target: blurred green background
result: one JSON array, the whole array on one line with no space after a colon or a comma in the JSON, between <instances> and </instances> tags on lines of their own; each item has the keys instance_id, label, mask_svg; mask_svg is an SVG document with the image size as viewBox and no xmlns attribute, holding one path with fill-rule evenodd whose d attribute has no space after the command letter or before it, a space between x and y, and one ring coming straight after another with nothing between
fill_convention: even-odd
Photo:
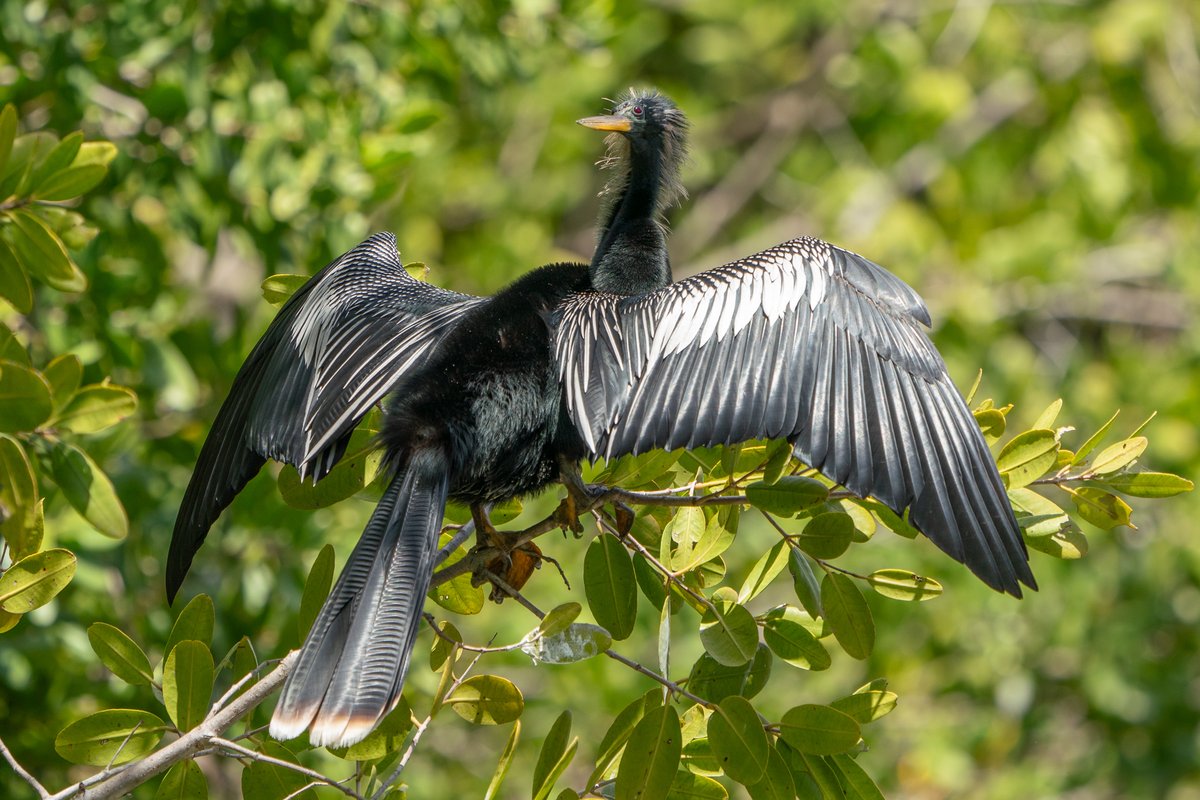
<instances>
[{"instance_id":1,"label":"blurred green background","mask_svg":"<svg viewBox=\"0 0 1200 800\"><path fill-rule=\"evenodd\" d=\"M81 774L53 753L53 737L67 722L97 708L145 703L139 692L111 678L92 654L84 630L96 619L116 623L153 652L170 630L161 566L178 502L202 440L238 366L273 314L257 287L272 272L312 272L374 230L395 231L405 260L426 262L436 284L489 293L539 263L590 256L602 141L573 123L630 85L661 87L692 119L692 153L683 177L691 197L671 213L673 263L680 276L804 233L826 238L883 263L923 293L935 318L934 337L961 387L984 368L981 396L1017 404L1013 423L1027 425L1057 396L1080 441L1120 407L1119 435L1156 410L1147 465L1195 478L1200 400L1200 334L1193 322L1200 291L1200 7L1194 2L755 2L412 2L60 2L4 0L0 4L0 103L15 102L25 126L112 140L120 152L109 177L81 208L102 232L77 258L92 287L76 298L43 289L27 330L36 357L71 351L85 363L85 382L107 376L138 391L141 415L88 447L112 477L132 519L132 536L119 544L99 537L60 502L47 507L47 538L80 553L78 576L65 593L0 639L0 710L5 740L23 764L54 788ZM777 668L766 691L782 706L831 698L879 675L890 679L901 706L875 729L861 763L893 798L1200 798L1200 496L1140 508L1140 530L1090 534L1092 553L1072 563L1032 554L1042 591L1019 602L992 593L925 543L882 537L860 552L874 567L903 566L936 575L948 597L914 606L870 598L881 633L875 656L863 665L838 655L826 674ZM371 506L359 499L313 514L286 508L267 474L242 494L199 557L183 593L211 592L217 604L217 655L248 633L265 659L296 645L294 618L304 574L325 540L347 554ZM562 707L573 708L577 732L599 730L645 681L605 660L535 669L520 655L493 660L526 691L525 740L506 790L522 797L539 738ZM449 718L432 728L407 773L414 797L479 796L508 733ZM515 604L504 604L462 624L469 637L512 641L534 624ZM529 594L543 608L578 597L543 570ZM547 536L545 548L578 577L584 544ZM214 796L237 796L237 769L205 763ZM652 612L622 652L653 660ZM2 771L0 795L24 797L28 788ZM413 686L432 687L434 675L414 669Z\"/></svg>"}]
</instances>

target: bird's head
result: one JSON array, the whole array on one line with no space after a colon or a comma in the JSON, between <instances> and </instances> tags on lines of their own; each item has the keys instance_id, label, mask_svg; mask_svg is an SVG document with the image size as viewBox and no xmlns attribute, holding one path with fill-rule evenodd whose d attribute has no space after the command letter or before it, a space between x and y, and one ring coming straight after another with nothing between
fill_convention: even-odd
<instances>
[{"instance_id":1,"label":"bird's head","mask_svg":"<svg viewBox=\"0 0 1200 800\"><path fill-rule=\"evenodd\" d=\"M591 129L610 133L608 157L600 163L602 167L617 168L618 174L606 189L606 194L618 191L626 185L632 159L640 156L658 160L660 168L658 178L661 183L660 209L668 206L684 194L678 179L680 168L686 156L688 121L671 99L656 90L631 90L614 103L610 114L583 118L577 123Z\"/></svg>"}]
</instances>

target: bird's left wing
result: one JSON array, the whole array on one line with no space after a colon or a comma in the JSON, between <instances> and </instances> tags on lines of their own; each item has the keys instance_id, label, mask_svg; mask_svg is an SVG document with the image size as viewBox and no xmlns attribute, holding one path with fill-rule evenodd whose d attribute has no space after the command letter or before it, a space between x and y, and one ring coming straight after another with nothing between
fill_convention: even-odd
<instances>
[{"instance_id":1,"label":"bird's left wing","mask_svg":"<svg viewBox=\"0 0 1200 800\"><path fill-rule=\"evenodd\" d=\"M559 308L554 321L555 354L569 412L592 455L606 458L649 450L728 444L756 438L789 438L804 461L860 496L873 495L897 511L911 507L910 520L944 550L967 565L992 587L1020 595L1018 581L1035 586L1023 543L999 475L978 426L946 373L944 363L922 328L930 322L924 303L909 286L867 259L815 239L800 238L635 298L596 292L574 295Z\"/></svg>"},{"instance_id":2,"label":"bird's left wing","mask_svg":"<svg viewBox=\"0 0 1200 800\"><path fill-rule=\"evenodd\" d=\"M287 301L242 366L204 444L176 520L167 566L168 595L173 596L213 522L269 458L293 465L305 476L322 479L342 456L355 426L406 370L419 363L463 311L481 299L448 291L411 278L403 267L391 233L372 236L318 272Z\"/></svg>"}]
</instances>

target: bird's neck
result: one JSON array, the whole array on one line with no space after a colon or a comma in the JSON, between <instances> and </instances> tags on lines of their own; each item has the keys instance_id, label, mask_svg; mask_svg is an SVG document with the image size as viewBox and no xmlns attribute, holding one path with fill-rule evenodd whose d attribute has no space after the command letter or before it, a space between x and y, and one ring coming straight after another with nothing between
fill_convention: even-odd
<instances>
[{"instance_id":1,"label":"bird's neck","mask_svg":"<svg viewBox=\"0 0 1200 800\"><path fill-rule=\"evenodd\" d=\"M597 247L591 263L593 285L597 290L625 294L643 294L670 283L670 267L665 232L659 220L662 209L662 186L672 177L664 174L665 166L658 150L633 147L630 152L623 187L607 214L607 224L602 227Z\"/></svg>"}]
</instances>

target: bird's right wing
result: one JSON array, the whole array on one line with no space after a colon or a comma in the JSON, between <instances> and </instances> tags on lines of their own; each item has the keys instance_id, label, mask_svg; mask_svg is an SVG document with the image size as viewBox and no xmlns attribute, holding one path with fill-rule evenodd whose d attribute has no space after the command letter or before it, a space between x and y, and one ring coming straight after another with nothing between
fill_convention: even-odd
<instances>
[{"instance_id":1,"label":"bird's right wing","mask_svg":"<svg viewBox=\"0 0 1200 800\"><path fill-rule=\"evenodd\" d=\"M860 496L873 495L898 512L909 508L912 522L952 557L966 564L990 586L1020 596L1019 582L1035 586L1023 542L1002 482L980 431L923 328L930 321L924 303L908 285L867 259L815 239L803 237L637 297L593 292L574 295L557 310L554 347L569 414L593 456L605 458L648 450L735 443L756 438L788 437L801 459Z\"/></svg>"},{"instance_id":2,"label":"bird's right wing","mask_svg":"<svg viewBox=\"0 0 1200 800\"><path fill-rule=\"evenodd\" d=\"M303 476L318 480L326 475L343 454L353 429L374 403L381 399L404 371L419 363L463 311L481 299L444 290L412 278L402 266L392 233L380 233L369 238L312 276L285 304L243 364L205 442L177 518L168 559L167 590L172 598L213 522L269 457L295 466Z\"/></svg>"}]
</instances>

